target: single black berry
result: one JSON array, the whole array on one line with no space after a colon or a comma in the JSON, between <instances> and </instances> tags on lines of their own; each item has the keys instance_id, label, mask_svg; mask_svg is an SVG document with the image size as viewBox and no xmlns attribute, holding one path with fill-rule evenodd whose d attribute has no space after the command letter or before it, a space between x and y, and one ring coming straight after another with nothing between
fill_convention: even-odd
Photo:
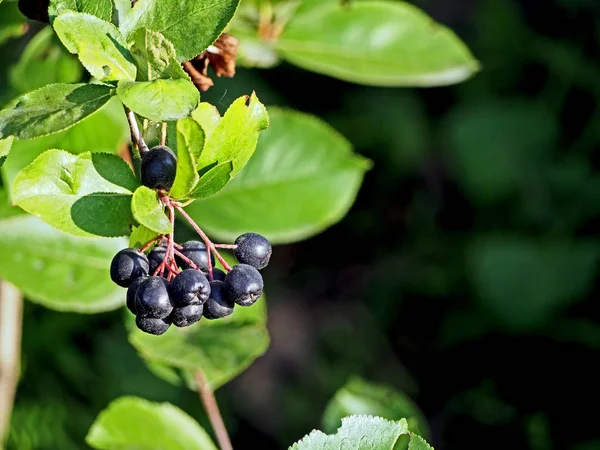
<instances>
[{"instance_id":1,"label":"single black berry","mask_svg":"<svg viewBox=\"0 0 600 450\"><path fill-rule=\"evenodd\" d=\"M169 190L172 186L176 176L177 160L175 155L171 149L165 146L158 146L151 149L143 155L140 169L141 181L143 185L152 189L160 189Z\"/></svg>"},{"instance_id":2,"label":"single black berry","mask_svg":"<svg viewBox=\"0 0 600 450\"><path fill-rule=\"evenodd\" d=\"M208 257L206 247L204 243L199 241L189 241L184 243L180 251L183 255L194 263L196 267L206 274L208 273ZM183 269L188 269L193 267L177 255L176 260L178 266ZM214 268L215 260L211 252L211 259L212 265Z\"/></svg>"},{"instance_id":3,"label":"single black berry","mask_svg":"<svg viewBox=\"0 0 600 450\"><path fill-rule=\"evenodd\" d=\"M170 295L175 307L181 307L189 305L201 305L208 299L210 292L210 288L209 281L203 273L194 269L186 269L179 273L172 281L170 287Z\"/></svg>"},{"instance_id":4,"label":"single black berry","mask_svg":"<svg viewBox=\"0 0 600 450\"><path fill-rule=\"evenodd\" d=\"M156 318L144 317L136 316L136 324L139 329L144 332L155 335L162 335L167 331L170 326L171 322L169 317L163 318Z\"/></svg>"},{"instance_id":5,"label":"single black berry","mask_svg":"<svg viewBox=\"0 0 600 450\"><path fill-rule=\"evenodd\" d=\"M123 287L128 287L134 279L148 275L149 271L149 264L148 259L145 254L141 253L138 249L132 248L128 248L122 250L115 255L111 263L110 274L112 281Z\"/></svg>"},{"instance_id":6,"label":"single black berry","mask_svg":"<svg viewBox=\"0 0 600 450\"><path fill-rule=\"evenodd\" d=\"M238 264L227 274L224 285L228 298L242 306L249 306L255 303L261 295L264 285L262 277L258 270L252 266L245 264Z\"/></svg>"},{"instance_id":7,"label":"single black berry","mask_svg":"<svg viewBox=\"0 0 600 450\"><path fill-rule=\"evenodd\" d=\"M127 290L126 299L127 299L126 303L127 307L133 314L137 314L137 310L135 304L135 296L137 292L138 288L142 281L146 279L145 277L141 277L132 281Z\"/></svg>"},{"instance_id":8,"label":"single black berry","mask_svg":"<svg viewBox=\"0 0 600 450\"><path fill-rule=\"evenodd\" d=\"M228 298L224 288L224 282L220 281L210 281L211 293L204 306L203 314L205 318L210 320L222 318L232 314L235 305L233 301Z\"/></svg>"},{"instance_id":9,"label":"single black berry","mask_svg":"<svg viewBox=\"0 0 600 450\"><path fill-rule=\"evenodd\" d=\"M149 267L149 274L153 275L157 268L163 261L166 255L166 247L161 245L157 245L152 249L148 255Z\"/></svg>"},{"instance_id":10,"label":"single black berry","mask_svg":"<svg viewBox=\"0 0 600 450\"><path fill-rule=\"evenodd\" d=\"M173 307L170 300L168 289L169 284L168 281L161 277L150 276L143 280L138 287L135 297L135 306L138 317L166 318L172 311Z\"/></svg>"},{"instance_id":11,"label":"single black berry","mask_svg":"<svg viewBox=\"0 0 600 450\"><path fill-rule=\"evenodd\" d=\"M170 316L169 315L170 319L175 326L180 327L186 327L191 325L197 322L202 318L203 312L203 305L189 305L187 306L174 308Z\"/></svg>"},{"instance_id":12,"label":"single black berry","mask_svg":"<svg viewBox=\"0 0 600 450\"><path fill-rule=\"evenodd\" d=\"M268 265L272 252L272 248L270 243L264 236L254 233L245 233L237 238L235 242L237 246L234 252L237 260L241 263L250 265L258 269L262 269Z\"/></svg>"},{"instance_id":13,"label":"single black berry","mask_svg":"<svg viewBox=\"0 0 600 450\"><path fill-rule=\"evenodd\" d=\"M224 281L226 277L226 272L218 268L213 268L213 280Z\"/></svg>"}]
</instances>

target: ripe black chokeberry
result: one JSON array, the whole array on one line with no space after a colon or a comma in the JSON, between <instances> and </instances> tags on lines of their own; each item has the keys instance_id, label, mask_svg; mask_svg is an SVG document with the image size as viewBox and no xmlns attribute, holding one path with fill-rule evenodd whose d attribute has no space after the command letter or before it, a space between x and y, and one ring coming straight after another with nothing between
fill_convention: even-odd
<instances>
[{"instance_id":1,"label":"ripe black chokeberry","mask_svg":"<svg viewBox=\"0 0 600 450\"><path fill-rule=\"evenodd\" d=\"M229 299L242 306L249 306L255 303L261 295L264 285L262 277L255 267L245 264L237 264L227 275L224 284L225 290Z\"/></svg>"},{"instance_id":2,"label":"ripe black chokeberry","mask_svg":"<svg viewBox=\"0 0 600 450\"><path fill-rule=\"evenodd\" d=\"M135 307L138 317L165 318L172 312L173 308L170 299L168 289L168 281L161 277L150 276L145 279L139 284L135 297Z\"/></svg>"},{"instance_id":3,"label":"ripe black chokeberry","mask_svg":"<svg viewBox=\"0 0 600 450\"><path fill-rule=\"evenodd\" d=\"M209 281L203 273L194 269L186 269L179 273L172 281L170 287L170 295L175 307L181 307L191 305L201 305L208 299L210 292L210 288Z\"/></svg>"},{"instance_id":4,"label":"ripe black chokeberry","mask_svg":"<svg viewBox=\"0 0 600 450\"><path fill-rule=\"evenodd\" d=\"M157 268L163 261L166 255L166 248L161 245L157 245L152 249L148 255L149 267L149 274L153 275Z\"/></svg>"},{"instance_id":5,"label":"ripe black chokeberry","mask_svg":"<svg viewBox=\"0 0 600 450\"><path fill-rule=\"evenodd\" d=\"M127 299L126 303L127 307L133 314L137 314L135 303L135 297L138 288L142 281L145 280L145 277L141 277L132 281L127 290L126 299Z\"/></svg>"},{"instance_id":6,"label":"ripe black chokeberry","mask_svg":"<svg viewBox=\"0 0 600 450\"><path fill-rule=\"evenodd\" d=\"M210 281L211 293L204 306L203 314L205 318L210 320L222 318L232 314L235 305L233 301L228 298L224 288L224 282L220 281Z\"/></svg>"},{"instance_id":7,"label":"ripe black chokeberry","mask_svg":"<svg viewBox=\"0 0 600 450\"><path fill-rule=\"evenodd\" d=\"M151 149L143 155L140 170L141 181L143 185L152 189L160 189L169 190L172 186L176 176L177 160L175 155L171 149L165 146L158 146Z\"/></svg>"},{"instance_id":8,"label":"ripe black chokeberry","mask_svg":"<svg viewBox=\"0 0 600 450\"><path fill-rule=\"evenodd\" d=\"M226 272L218 268L213 268L213 280L224 281L225 281L226 276Z\"/></svg>"},{"instance_id":9,"label":"ripe black chokeberry","mask_svg":"<svg viewBox=\"0 0 600 450\"><path fill-rule=\"evenodd\" d=\"M241 263L250 265L258 269L262 269L268 265L272 252L272 248L270 243L264 236L254 233L245 233L237 238L235 242L237 246L234 252L237 260Z\"/></svg>"},{"instance_id":10,"label":"ripe black chokeberry","mask_svg":"<svg viewBox=\"0 0 600 450\"><path fill-rule=\"evenodd\" d=\"M157 335L162 335L167 331L170 326L171 322L169 317L163 318L158 318L144 317L136 316L136 325L140 330L150 334Z\"/></svg>"},{"instance_id":11,"label":"ripe black chokeberry","mask_svg":"<svg viewBox=\"0 0 600 450\"><path fill-rule=\"evenodd\" d=\"M197 322L202 318L203 312L203 305L189 305L187 306L174 308L170 316L169 315L170 319L175 326L180 327L186 327L191 325Z\"/></svg>"},{"instance_id":12,"label":"ripe black chokeberry","mask_svg":"<svg viewBox=\"0 0 600 450\"><path fill-rule=\"evenodd\" d=\"M199 241L189 241L184 243L180 252L197 266L197 268L206 274L208 273L208 257L206 247L204 243ZM193 267L189 264L180 257L176 255L176 261L178 266L183 269L188 269ZM211 261L214 268L215 260L211 252Z\"/></svg>"},{"instance_id":13,"label":"ripe black chokeberry","mask_svg":"<svg viewBox=\"0 0 600 450\"><path fill-rule=\"evenodd\" d=\"M141 253L138 249L132 248L128 248L122 250L115 255L111 263L110 274L112 281L123 287L128 287L134 279L148 275L149 267L148 259L145 254Z\"/></svg>"}]
</instances>

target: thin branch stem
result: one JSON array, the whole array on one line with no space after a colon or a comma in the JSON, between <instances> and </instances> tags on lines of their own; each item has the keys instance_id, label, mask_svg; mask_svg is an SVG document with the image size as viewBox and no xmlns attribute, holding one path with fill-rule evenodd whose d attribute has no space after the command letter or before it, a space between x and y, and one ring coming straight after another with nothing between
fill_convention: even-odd
<instances>
[{"instance_id":1,"label":"thin branch stem","mask_svg":"<svg viewBox=\"0 0 600 450\"><path fill-rule=\"evenodd\" d=\"M12 285L5 281L0 281L0 449L8 434L9 426L19 377L21 344L23 298L21 293Z\"/></svg>"},{"instance_id":2,"label":"thin branch stem","mask_svg":"<svg viewBox=\"0 0 600 450\"><path fill-rule=\"evenodd\" d=\"M219 409L214 393L207 382L205 374L201 371L196 371L195 378L199 394L218 441L221 450L233 450L233 448Z\"/></svg>"},{"instance_id":3,"label":"thin branch stem","mask_svg":"<svg viewBox=\"0 0 600 450\"><path fill-rule=\"evenodd\" d=\"M136 145L141 156L149 151L149 150L140 132L138 124L133 111L126 109L128 122L130 127L131 135L132 142Z\"/></svg>"},{"instance_id":4,"label":"thin branch stem","mask_svg":"<svg viewBox=\"0 0 600 450\"><path fill-rule=\"evenodd\" d=\"M235 244L213 244L215 248L227 249L231 249L233 250L237 249L238 246Z\"/></svg>"},{"instance_id":5,"label":"thin branch stem","mask_svg":"<svg viewBox=\"0 0 600 450\"><path fill-rule=\"evenodd\" d=\"M167 137L168 126L167 122L163 122L161 132L161 146L165 146L166 145Z\"/></svg>"}]
</instances>

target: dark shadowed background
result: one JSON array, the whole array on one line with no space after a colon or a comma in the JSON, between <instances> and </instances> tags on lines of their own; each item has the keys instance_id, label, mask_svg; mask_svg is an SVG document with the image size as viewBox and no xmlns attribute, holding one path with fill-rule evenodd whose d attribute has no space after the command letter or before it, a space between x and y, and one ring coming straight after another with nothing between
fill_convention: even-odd
<instances>
[{"instance_id":1,"label":"dark shadowed background","mask_svg":"<svg viewBox=\"0 0 600 450\"><path fill-rule=\"evenodd\" d=\"M482 64L483 72L459 86L418 90L367 88L316 75L285 64L267 71L240 69L235 80L220 79L202 98L224 109L238 96L255 90L266 105L285 105L318 115L347 137L359 152L375 162L353 208L343 221L311 240L277 248L266 274L272 347L245 374L216 392L236 448L283 449L320 424L327 401L353 375L392 386L408 394L422 409L432 430L430 442L437 450L507 448L541 450L599 450L600 432L598 427L600 334L598 266L600 211L600 3L596 0L553 0L544 2L505 0L422 0L415 3L462 37ZM152 400L174 402L210 429L196 393L163 382L150 373L127 340L122 311L92 316L58 313L27 302L24 322L23 366L8 448L78 450L93 419L110 401L121 395L138 395ZM11 42L0 49L0 89L19 49Z\"/></svg>"}]
</instances>

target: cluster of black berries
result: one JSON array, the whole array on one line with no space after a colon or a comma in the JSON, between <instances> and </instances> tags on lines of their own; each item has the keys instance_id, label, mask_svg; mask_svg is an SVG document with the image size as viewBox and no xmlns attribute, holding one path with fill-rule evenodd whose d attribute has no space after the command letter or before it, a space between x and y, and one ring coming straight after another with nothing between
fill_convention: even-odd
<instances>
[{"instance_id":1,"label":"cluster of black berries","mask_svg":"<svg viewBox=\"0 0 600 450\"><path fill-rule=\"evenodd\" d=\"M218 268L214 268L209 276L208 252L204 243L197 241L190 241L183 244L174 259L179 270L175 276L171 271L168 277L159 276L160 267L168 256L166 247L162 244L154 247L148 255L134 248L127 248L117 253L112 261L110 271L112 280L120 286L127 287L127 307L135 315L138 328L145 332L156 335L162 335L172 324L178 327L185 327L197 322L204 316L207 319L218 319L232 314L235 304L242 306L252 306L262 294L263 280L259 270L267 266L272 250L269 241L261 235L253 233L245 233L235 240L234 252L239 264L233 266L227 274ZM214 256L210 253L211 266L214 267Z\"/></svg>"}]
</instances>

